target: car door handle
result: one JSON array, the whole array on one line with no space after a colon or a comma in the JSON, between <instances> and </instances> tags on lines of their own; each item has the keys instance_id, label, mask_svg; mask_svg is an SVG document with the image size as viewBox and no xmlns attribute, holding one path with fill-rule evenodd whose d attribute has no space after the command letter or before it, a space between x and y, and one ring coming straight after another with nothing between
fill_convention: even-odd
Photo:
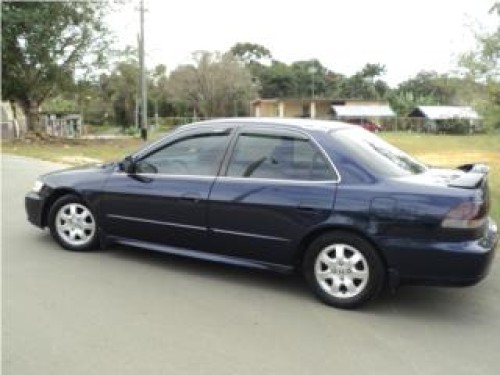
<instances>
[{"instance_id":1,"label":"car door handle","mask_svg":"<svg viewBox=\"0 0 500 375\"><path fill-rule=\"evenodd\" d=\"M314 213L318 211L318 209L311 207L302 206L298 206L297 209L298 211L308 213Z\"/></svg>"},{"instance_id":2,"label":"car door handle","mask_svg":"<svg viewBox=\"0 0 500 375\"><path fill-rule=\"evenodd\" d=\"M185 193L180 196L179 199L183 201L186 201L194 203L198 203L201 199L201 195L198 193L194 193L188 192L190 193Z\"/></svg>"},{"instance_id":3,"label":"car door handle","mask_svg":"<svg viewBox=\"0 0 500 375\"><path fill-rule=\"evenodd\" d=\"M296 207L298 211L306 213L313 213L317 214L321 213L321 208L316 205L314 205L314 202L302 202Z\"/></svg>"},{"instance_id":4,"label":"car door handle","mask_svg":"<svg viewBox=\"0 0 500 375\"><path fill-rule=\"evenodd\" d=\"M129 174L128 176L133 179L142 183L149 183L153 182L153 180L152 178L147 176L143 176L139 174Z\"/></svg>"}]
</instances>

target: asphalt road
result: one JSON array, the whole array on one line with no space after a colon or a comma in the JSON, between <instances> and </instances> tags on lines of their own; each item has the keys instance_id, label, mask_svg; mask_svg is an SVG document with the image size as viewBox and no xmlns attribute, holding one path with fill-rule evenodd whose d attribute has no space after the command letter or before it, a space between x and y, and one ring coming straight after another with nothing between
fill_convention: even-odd
<instances>
[{"instance_id":1,"label":"asphalt road","mask_svg":"<svg viewBox=\"0 0 500 375\"><path fill-rule=\"evenodd\" d=\"M25 218L23 197L38 174L54 169L57 165L25 158L4 156L2 164L3 184L2 209L3 374L72 374L191 374L288 374L454 374L498 374L500 369L500 271L498 256L488 278L474 288L458 289L405 287L393 295L387 295L360 311L348 312L329 308L314 299L298 277L282 276L122 247L89 253L73 253L62 250L51 239L49 234L29 225Z\"/></svg>"}]
</instances>

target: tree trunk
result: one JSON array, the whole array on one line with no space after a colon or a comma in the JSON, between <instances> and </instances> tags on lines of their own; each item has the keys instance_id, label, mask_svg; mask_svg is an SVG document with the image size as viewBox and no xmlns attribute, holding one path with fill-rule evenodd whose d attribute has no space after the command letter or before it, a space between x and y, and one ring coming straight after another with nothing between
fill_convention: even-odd
<instances>
[{"instance_id":1,"label":"tree trunk","mask_svg":"<svg viewBox=\"0 0 500 375\"><path fill-rule=\"evenodd\" d=\"M26 103L24 103L23 108L26 117L27 123L27 127L28 131L38 132L42 133L41 125L39 119L39 103L34 100L30 100Z\"/></svg>"}]
</instances>

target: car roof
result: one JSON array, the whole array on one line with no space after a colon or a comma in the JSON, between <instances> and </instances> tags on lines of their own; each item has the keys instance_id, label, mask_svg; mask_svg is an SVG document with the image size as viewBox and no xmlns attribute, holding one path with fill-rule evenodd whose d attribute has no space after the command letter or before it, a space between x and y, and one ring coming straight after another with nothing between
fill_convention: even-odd
<instances>
[{"instance_id":1,"label":"car roof","mask_svg":"<svg viewBox=\"0 0 500 375\"><path fill-rule=\"evenodd\" d=\"M254 117L237 117L233 118L222 118L196 122L191 124L185 125L185 127L195 127L214 124L234 124L238 125L249 124L256 125L275 126L295 128L305 130L313 130L327 132L348 128L352 128L351 124L338 121L330 120L302 119L304 118L276 118Z\"/></svg>"}]
</instances>

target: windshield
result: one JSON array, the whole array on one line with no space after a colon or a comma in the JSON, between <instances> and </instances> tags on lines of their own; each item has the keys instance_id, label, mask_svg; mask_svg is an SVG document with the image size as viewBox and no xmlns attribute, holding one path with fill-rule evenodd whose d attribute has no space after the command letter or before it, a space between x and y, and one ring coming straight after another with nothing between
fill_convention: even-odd
<instances>
[{"instance_id":1,"label":"windshield","mask_svg":"<svg viewBox=\"0 0 500 375\"><path fill-rule=\"evenodd\" d=\"M396 147L390 144L381 138L365 130L356 128L344 129L330 133L330 135L339 141L350 151L363 161L369 168L378 172L384 175L398 176L423 173L427 170L426 166Z\"/></svg>"}]
</instances>

